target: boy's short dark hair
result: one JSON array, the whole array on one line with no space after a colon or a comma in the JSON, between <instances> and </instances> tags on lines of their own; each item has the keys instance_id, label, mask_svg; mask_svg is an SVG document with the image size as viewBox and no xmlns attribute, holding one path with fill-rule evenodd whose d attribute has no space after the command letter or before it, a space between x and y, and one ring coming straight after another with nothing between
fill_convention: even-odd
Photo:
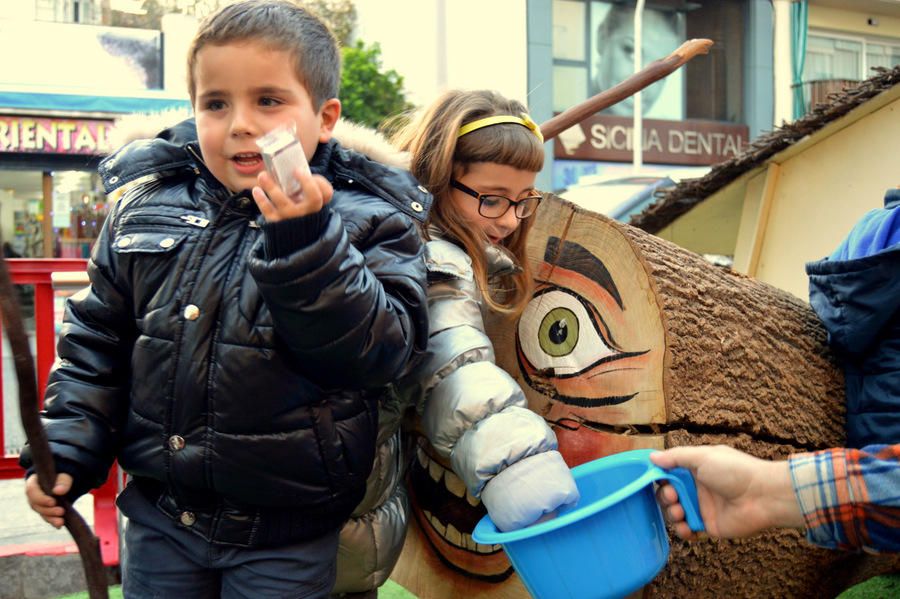
<instances>
[{"instance_id":1,"label":"boy's short dark hair","mask_svg":"<svg viewBox=\"0 0 900 599\"><path fill-rule=\"evenodd\" d=\"M289 0L245 0L224 7L211 15L201 23L188 51L188 84L191 101L195 100L196 84L194 76L198 52L207 45L221 45L244 41L253 41L292 54L294 59L294 69L299 80L306 88L317 111L325 100L338 97L341 62L336 39L327 26L313 13Z\"/></svg>"}]
</instances>

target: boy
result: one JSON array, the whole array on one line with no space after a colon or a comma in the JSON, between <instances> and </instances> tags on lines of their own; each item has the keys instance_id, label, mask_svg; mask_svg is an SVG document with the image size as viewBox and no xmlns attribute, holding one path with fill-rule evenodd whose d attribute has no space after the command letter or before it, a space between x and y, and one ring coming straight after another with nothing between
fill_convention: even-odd
<instances>
[{"instance_id":1,"label":"boy","mask_svg":"<svg viewBox=\"0 0 900 599\"><path fill-rule=\"evenodd\" d=\"M99 168L109 192L129 183L105 224L88 267L92 285L69 303L58 347L59 359L47 386L45 424L60 474L53 493L75 497L102 482L114 457L132 477L117 503L128 519L122 580L126 597L327 596L333 583L339 529L362 497L372 464L378 419L377 406L384 389L427 344L424 261L415 221L424 218L430 198L409 176L342 149L330 136L341 111L337 95L340 63L334 38L316 17L285 0L250 0L227 6L202 24L188 54L189 86L197 124L183 123L153 139L132 143L104 161ZM256 139L280 125L294 125L313 173L295 172L303 193L290 199L264 170ZM62 525L62 509L39 489L32 474L25 485L30 504L51 524Z\"/></svg>"}]
</instances>

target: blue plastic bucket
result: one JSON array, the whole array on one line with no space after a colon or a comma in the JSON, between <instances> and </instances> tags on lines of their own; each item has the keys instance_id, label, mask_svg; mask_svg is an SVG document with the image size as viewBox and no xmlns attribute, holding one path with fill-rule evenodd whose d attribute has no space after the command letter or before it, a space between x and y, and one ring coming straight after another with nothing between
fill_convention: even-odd
<instances>
[{"instance_id":1,"label":"blue plastic bucket","mask_svg":"<svg viewBox=\"0 0 900 599\"><path fill-rule=\"evenodd\" d=\"M649 583L665 565L669 552L669 543L662 514L654 495L654 482L664 480L671 482L675 487L684 506L689 526L696 531L703 531L703 525L697 505L696 488L689 471L679 468L667 471L652 464L648 457L652 450L632 450L598 459L575 467L572 473L580 493L580 501L574 506L561 509L556 518L515 531L501 533L487 515L479 522L473 532L474 541L485 544L501 544L524 584L533 597L540 599L581 599L623 597Z\"/></svg>"}]
</instances>

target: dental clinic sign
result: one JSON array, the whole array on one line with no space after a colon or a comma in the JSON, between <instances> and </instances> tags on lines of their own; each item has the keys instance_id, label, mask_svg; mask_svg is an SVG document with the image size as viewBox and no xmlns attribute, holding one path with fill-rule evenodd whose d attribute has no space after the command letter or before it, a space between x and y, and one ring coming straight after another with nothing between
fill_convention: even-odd
<instances>
[{"instance_id":1,"label":"dental clinic sign","mask_svg":"<svg viewBox=\"0 0 900 599\"><path fill-rule=\"evenodd\" d=\"M102 155L111 152L107 136L112 126L112 121L84 119L52 118L42 118L23 116L0 116L0 153L37 153Z\"/></svg>"},{"instance_id":2,"label":"dental clinic sign","mask_svg":"<svg viewBox=\"0 0 900 599\"><path fill-rule=\"evenodd\" d=\"M690 165L711 165L737 156L748 142L749 131L746 125L708 121L677 121L645 119L643 123L643 161L647 163ZM563 132L555 139L554 154L555 158L619 162L631 162L634 139L632 118L607 115L596 115Z\"/></svg>"}]
</instances>

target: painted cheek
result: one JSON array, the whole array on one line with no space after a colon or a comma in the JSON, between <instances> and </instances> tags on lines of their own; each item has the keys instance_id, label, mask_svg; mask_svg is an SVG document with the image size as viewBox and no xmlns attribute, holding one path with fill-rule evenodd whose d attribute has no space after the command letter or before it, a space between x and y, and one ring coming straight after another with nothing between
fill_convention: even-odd
<instances>
[{"instance_id":1,"label":"painted cheek","mask_svg":"<svg viewBox=\"0 0 900 599\"><path fill-rule=\"evenodd\" d=\"M663 440L659 437L644 437L636 435L621 435L593 429L583 425L573 420L567 420L553 426L558 442L558 449L562 455L567 465L571 468L599 458L629 450L641 448L663 449Z\"/></svg>"}]
</instances>

